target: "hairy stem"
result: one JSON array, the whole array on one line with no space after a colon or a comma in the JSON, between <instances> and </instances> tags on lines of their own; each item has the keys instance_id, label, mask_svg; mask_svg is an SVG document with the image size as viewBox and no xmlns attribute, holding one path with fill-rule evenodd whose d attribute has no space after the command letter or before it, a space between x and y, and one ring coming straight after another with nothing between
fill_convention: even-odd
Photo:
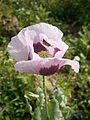
<instances>
[{"instance_id":1,"label":"hairy stem","mask_svg":"<svg viewBox=\"0 0 90 120\"><path fill-rule=\"evenodd\" d=\"M49 120L48 108L47 101L47 95L45 82L45 76L43 76L43 90L45 98L45 108L46 116L47 120Z\"/></svg>"}]
</instances>

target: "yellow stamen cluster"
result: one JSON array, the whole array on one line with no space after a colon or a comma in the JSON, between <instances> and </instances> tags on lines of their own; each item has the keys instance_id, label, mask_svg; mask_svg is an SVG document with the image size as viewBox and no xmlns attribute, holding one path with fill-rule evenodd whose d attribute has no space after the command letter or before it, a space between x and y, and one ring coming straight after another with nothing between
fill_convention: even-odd
<instances>
[{"instance_id":1,"label":"yellow stamen cluster","mask_svg":"<svg viewBox=\"0 0 90 120\"><path fill-rule=\"evenodd\" d=\"M49 51L42 51L38 52L39 56L44 58L51 57L51 55L47 52Z\"/></svg>"}]
</instances>

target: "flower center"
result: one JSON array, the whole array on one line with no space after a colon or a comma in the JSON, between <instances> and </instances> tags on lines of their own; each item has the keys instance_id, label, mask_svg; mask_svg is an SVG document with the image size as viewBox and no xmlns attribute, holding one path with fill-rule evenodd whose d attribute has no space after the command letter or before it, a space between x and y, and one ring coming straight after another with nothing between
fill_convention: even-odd
<instances>
[{"instance_id":1,"label":"flower center","mask_svg":"<svg viewBox=\"0 0 90 120\"><path fill-rule=\"evenodd\" d=\"M51 55L47 52L49 51L42 51L38 52L39 56L44 58L51 57Z\"/></svg>"}]
</instances>

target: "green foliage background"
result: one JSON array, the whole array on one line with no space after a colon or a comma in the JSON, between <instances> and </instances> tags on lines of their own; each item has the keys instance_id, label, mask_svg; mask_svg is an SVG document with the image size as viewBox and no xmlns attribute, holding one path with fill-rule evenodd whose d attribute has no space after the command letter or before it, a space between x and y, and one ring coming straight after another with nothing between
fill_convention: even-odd
<instances>
[{"instance_id":1,"label":"green foliage background","mask_svg":"<svg viewBox=\"0 0 90 120\"><path fill-rule=\"evenodd\" d=\"M5 0L1 0L0 3L0 120L31 120L31 116L35 116L32 114L38 115L34 111L38 111L38 114L39 115L39 110L40 108L35 109L37 105L39 105L40 104L36 96L32 97L29 94L30 91L38 94L41 95L41 90L39 89L38 91L37 87L39 83L38 79L43 79L32 75L24 74L19 73L14 70L14 62L10 56L8 54L6 49L11 37L15 35L24 27L41 22L51 23L51 24L55 25L59 28L64 32L64 36L63 39L70 47L65 55L66 58L73 59L74 57L79 60L80 64L80 70L79 74L74 73L69 67L63 67L61 71L57 73L57 81L58 87L62 90L64 94L67 98L68 102L65 108L60 108L63 112L64 120L90 120L90 0ZM58 98L57 101L53 99L50 105L50 109L52 109L56 107L58 103ZM37 116L37 120L41 118L38 118L41 116ZM54 118L53 116L51 119Z\"/></svg>"}]
</instances>

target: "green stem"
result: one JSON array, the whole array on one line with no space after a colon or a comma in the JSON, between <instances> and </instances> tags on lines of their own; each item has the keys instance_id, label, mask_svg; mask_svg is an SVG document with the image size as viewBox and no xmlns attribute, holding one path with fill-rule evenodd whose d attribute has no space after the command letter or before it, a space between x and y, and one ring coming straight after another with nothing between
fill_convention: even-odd
<instances>
[{"instance_id":1,"label":"green stem","mask_svg":"<svg viewBox=\"0 0 90 120\"><path fill-rule=\"evenodd\" d=\"M43 76L43 90L45 98L45 108L46 116L47 120L49 120L48 109L47 100L47 96L46 87L45 80L45 76Z\"/></svg>"}]
</instances>

